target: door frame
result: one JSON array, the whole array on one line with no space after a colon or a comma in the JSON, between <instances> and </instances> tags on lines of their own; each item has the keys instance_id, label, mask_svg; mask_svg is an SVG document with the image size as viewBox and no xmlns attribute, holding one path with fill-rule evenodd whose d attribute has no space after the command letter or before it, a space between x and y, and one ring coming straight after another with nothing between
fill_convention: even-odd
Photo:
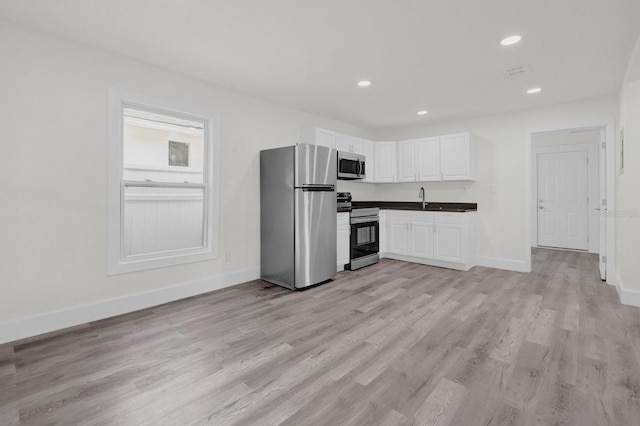
<instances>
[{"instance_id":1,"label":"door frame","mask_svg":"<svg viewBox=\"0 0 640 426\"><path fill-rule=\"evenodd\" d=\"M615 209L616 204L615 193L615 131L616 131L614 119L604 122L569 124L561 126L542 128L531 128L525 129L525 143L524 150L525 162L524 185L524 237L525 243L524 248L525 270L531 272L531 241L532 207L532 135L536 133L559 131L605 128L605 148L599 152L605 155L606 171L607 210L611 211ZM616 285L615 274L615 215L607 215L606 220L606 264L607 273L606 283Z\"/></svg>"},{"instance_id":2,"label":"door frame","mask_svg":"<svg viewBox=\"0 0 640 426\"><path fill-rule=\"evenodd\" d=\"M587 252L592 253L599 253L599 216L597 208L599 207L598 197L599 189L599 178L598 169L599 165L598 148L598 143L592 143L568 144L543 146L537 147L532 145L532 188L531 186L532 196L531 200L532 206L531 237L532 247L538 247L537 234L538 227L537 214L539 213L536 202L537 198L537 158L538 154L577 152L586 151L588 160L587 173L587 193L589 200L587 208L588 236L589 239Z\"/></svg>"}]
</instances>

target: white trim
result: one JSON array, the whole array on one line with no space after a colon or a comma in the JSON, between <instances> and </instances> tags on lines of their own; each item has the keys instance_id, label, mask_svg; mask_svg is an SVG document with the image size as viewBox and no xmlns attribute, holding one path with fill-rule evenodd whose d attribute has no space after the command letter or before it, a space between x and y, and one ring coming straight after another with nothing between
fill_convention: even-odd
<instances>
[{"instance_id":1,"label":"white trim","mask_svg":"<svg viewBox=\"0 0 640 426\"><path fill-rule=\"evenodd\" d=\"M616 140L616 135L615 122L612 121L606 124L606 142L605 146L606 176L607 209L615 210L616 206L616 156L615 152ZM606 282L613 285L616 285L616 265L615 261L616 255L616 219L615 215L608 215L606 221L606 255L607 259L606 266Z\"/></svg>"},{"instance_id":2,"label":"white trim","mask_svg":"<svg viewBox=\"0 0 640 426\"><path fill-rule=\"evenodd\" d=\"M184 173L199 174L203 174L203 168L192 167L172 166L159 166L155 165L151 166L136 164L124 164L122 169L129 170L156 171L177 172Z\"/></svg>"},{"instance_id":3,"label":"white trim","mask_svg":"<svg viewBox=\"0 0 640 426\"><path fill-rule=\"evenodd\" d=\"M631 306L640 307L640 291L625 289L618 274L615 285L621 304Z\"/></svg>"},{"instance_id":4,"label":"white trim","mask_svg":"<svg viewBox=\"0 0 640 426\"><path fill-rule=\"evenodd\" d=\"M475 265L470 263L461 263L457 262L445 261L440 260L431 258L428 259L420 257L400 254L396 253L391 253L387 252L383 257L386 258L408 262L421 264L463 271L467 271L471 269Z\"/></svg>"},{"instance_id":5,"label":"white trim","mask_svg":"<svg viewBox=\"0 0 640 426\"><path fill-rule=\"evenodd\" d=\"M531 202L532 174L531 166L532 162L532 152L531 148L532 144L531 140L533 131L525 130L525 134L524 155L525 159L524 168L524 248L524 272L531 272L532 261L531 244L531 227L532 219L531 210L532 206Z\"/></svg>"},{"instance_id":6,"label":"white trim","mask_svg":"<svg viewBox=\"0 0 640 426\"><path fill-rule=\"evenodd\" d=\"M29 317L0 322L0 344L10 342L99 320L148 308L170 302L206 293L260 278L260 268L253 268L210 277L200 280L183 283L172 286L133 295L46 313Z\"/></svg>"},{"instance_id":7,"label":"white trim","mask_svg":"<svg viewBox=\"0 0 640 426\"><path fill-rule=\"evenodd\" d=\"M221 166L220 151L220 123L219 114L207 107L178 100L172 101L157 99L141 94L117 88L109 87L108 119L108 181L107 274L111 275L218 258L220 203L220 170ZM121 247L122 231L121 187L123 166L122 133L122 109L125 105L143 108L150 111L157 110L164 113L173 113L182 117L196 119L205 123L205 139L211 142L205 144L205 163L211 167L205 167L203 181L206 187L204 214L205 219L205 248L178 255L169 255L148 259L132 261L124 258Z\"/></svg>"},{"instance_id":8,"label":"white trim","mask_svg":"<svg viewBox=\"0 0 640 426\"><path fill-rule=\"evenodd\" d=\"M476 256L476 265L485 267L518 272L523 272L525 273L530 272L530 268L527 267L526 261L520 261L509 259L498 258L488 257Z\"/></svg>"}]
</instances>

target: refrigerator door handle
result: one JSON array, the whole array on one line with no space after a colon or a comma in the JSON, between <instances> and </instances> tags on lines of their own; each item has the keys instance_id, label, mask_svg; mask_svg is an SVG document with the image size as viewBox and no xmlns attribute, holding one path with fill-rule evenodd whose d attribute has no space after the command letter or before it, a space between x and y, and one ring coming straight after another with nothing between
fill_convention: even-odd
<instances>
[{"instance_id":1,"label":"refrigerator door handle","mask_svg":"<svg viewBox=\"0 0 640 426\"><path fill-rule=\"evenodd\" d=\"M332 185L324 186L326 185L319 185L317 186L305 186L301 188L303 192L335 192L335 187Z\"/></svg>"}]
</instances>

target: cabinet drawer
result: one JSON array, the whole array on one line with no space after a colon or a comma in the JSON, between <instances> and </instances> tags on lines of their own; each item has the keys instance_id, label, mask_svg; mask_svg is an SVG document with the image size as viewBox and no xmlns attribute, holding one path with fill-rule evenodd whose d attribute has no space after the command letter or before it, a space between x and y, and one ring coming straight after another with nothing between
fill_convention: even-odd
<instances>
[{"instance_id":1,"label":"cabinet drawer","mask_svg":"<svg viewBox=\"0 0 640 426\"><path fill-rule=\"evenodd\" d=\"M435 212L435 224L465 224L465 213L453 212Z\"/></svg>"},{"instance_id":2,"label":"cabinet drawer","mask_svg":"<svg viewBox=\"0 0 640 426\"><path fill-rule=\"evenodd\" d=\"M349 225L349 213L337 213L337 224L338 226L343 225Z\"/></svg>"}]
</instances>

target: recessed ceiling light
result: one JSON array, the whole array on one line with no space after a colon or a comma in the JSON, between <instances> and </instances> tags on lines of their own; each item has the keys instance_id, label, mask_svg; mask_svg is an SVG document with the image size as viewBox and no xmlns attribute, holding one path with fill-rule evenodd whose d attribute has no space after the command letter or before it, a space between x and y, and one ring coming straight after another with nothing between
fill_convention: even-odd
<instances>
[{"instance_id":1,"label":"recessed ceiling light","mask_svg":"<svg viewBox=\"0 0 640 426\"><path fill-rule=\"evenodd\" d=\"M371 85L371 81L365 80L363 80L358 82L358 86L363 87L367 87Z\"/></svg>"},{"instance_id":2,"label":"recessed ceiling light","mask_svg":"<svg viewBox=\"0 0 640 426\"><path fill-rule=\"evenodd\" d=\"M503 46L507 46L515 44L521 41L521 36L517 35L512 35L514 36L510 36L502 40L500 44Z\"/></svg>"},{"instance_id":3,"label":"recessed ceiling light","mask_svg":"<svg viewBox=\"0 0 640 426\"><path fill-rule=\"evenodd\" d=\"M542 89L540 88L532 88L528 90L525 92L528 94L535 94L541 92Z\"/></svg>"},{"instance_id":4,"label":"recessed ceiling light","mask_svg":"<svg viewBox=\"0 0 640 426\"><path fill-rule=\"evenodd\" d=\"M418 111L417 114L417 115L424 116L422 115L427 115L428 113L428 111L424 110L420 110L422 111Z\"/></svg>"}]
</instances>

